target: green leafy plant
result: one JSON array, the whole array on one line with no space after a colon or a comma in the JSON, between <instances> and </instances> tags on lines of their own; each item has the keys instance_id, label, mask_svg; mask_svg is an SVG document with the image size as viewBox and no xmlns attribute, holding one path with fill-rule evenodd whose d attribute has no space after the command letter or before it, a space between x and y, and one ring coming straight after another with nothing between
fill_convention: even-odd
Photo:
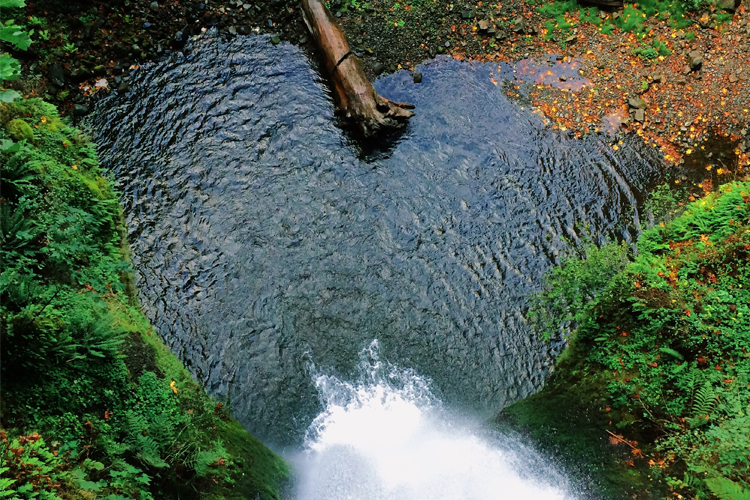
<instances>
[{"instance_id":1,"label":"green leafy plant","mask_svg":"<svg viewBox=\"0 0 750 500\"><path fill-rule=\"evenodd\" d=\"M605 380L606 405L615 410L607 417L625 436L652 436L637 449L651 468L652 477L661 478L682 496L741 498L750 491L750 384L750 254L750 183L737 182L721 186L718 192L680 207L680 194L668 196L663 190L656 193L656 204L669 218L642 234L632 255L613 243L588 251L588 259L571 258L549 274L531 315L541 332L571 331L571 353L567 359L593 384Z\"/></svg>"}]
</instances>

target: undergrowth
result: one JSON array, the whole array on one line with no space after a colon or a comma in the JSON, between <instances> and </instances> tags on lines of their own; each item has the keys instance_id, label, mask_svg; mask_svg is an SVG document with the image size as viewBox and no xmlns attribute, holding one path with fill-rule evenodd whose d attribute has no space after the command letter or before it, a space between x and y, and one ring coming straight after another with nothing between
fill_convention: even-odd
<instances>
[{"instance_id":1,"label":"undergrowth","mask_svg":"<svg viewBox=\"0 0 750 500\"><path fill-rule=\"evenodd\" d=\"M546 336L557 335L563 327L574 331L564 365L555 376L558 381L577 376L592 393L600 392L597 418L608 422L598 432L628 451L629 458L620 461L625 468L642 469L646 488L660 482L677 494L688 498L750 499L750 289L750 182L725 184L718 192L682 207L679 215L642 233L634 253L628 247L614 243L589 249L588 259L571 258L547 275L545 291L539 294L532 320ZM669 200L665 211L673 213Z\"/></svg>"},{"instance_id":2,"label":"undergrowth","mask_svg":"<svg viewBox=\"0 0 750 500\"><path fill-rule=\"evenodd\" d=\"M625 4L622 10L615 15L607 15L604 19L599 18L599 8L582 6L575 0L558 0L551 3L542 3L536 8L540 15L549 19L545 24L543 35L546 40L555 39L563 42L575 26L585 23L596 25L600 32L607 35L618 29L624 32L632 32L643 42L652 32L646 20L651 19L663 21L675 29L685 29L699 22L691 12L710 6L710 2L703 0L643 0L636 3ZM654 39L649 47L643 47L640 56L646 59L669 55L671 51L660 39ZM713 21L716 27L731 20L732 14L717 13Z\"/></svg>"},{"instance_id":3,"label":"undergrowth","mask_svg":"<svg viewBox=\"0 0 750 500\"><path fill-rule=\"evenodd\" d=\"M15 499L64 497L74 499L140 500L168 498L277 498L279 481L287 474L285 463L246 432L229 415L226 407L211 400L156 336L132 295L126 292L130 269L117 197L99 167L93 144L78 130L62 123L54 106L35 98L0 105L0 172L3 188L0 200L0 260L0 332L2 343L2 434L0 476L1 497Z\"/></svg>"}]
</instances>

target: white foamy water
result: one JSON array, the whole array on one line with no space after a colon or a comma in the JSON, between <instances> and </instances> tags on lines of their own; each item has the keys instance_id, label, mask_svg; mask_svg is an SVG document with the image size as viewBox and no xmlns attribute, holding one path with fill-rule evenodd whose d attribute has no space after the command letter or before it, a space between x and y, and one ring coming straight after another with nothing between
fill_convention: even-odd
<instances>
[{"instance_id":1,"label":"white foamy water","mask_svg":"<svg viewBox=\"0 0 750 500\"><path fill-rule=\"evenodd\" d=\"M450 414L430 390L428 381L411 370L401 370L379 359L376 340L360 356L360 378L355 382L347 382L328 375L317 375L315 382L325 407L306 433L305 450L297 461L298 480L296 497L301 500L375 500L379 499L400 500L480 500L501 499L548 500L573 498L566 490L565 479L531 450L509 437L491 437L479 427Z\"/></svg>"}]
</instances>

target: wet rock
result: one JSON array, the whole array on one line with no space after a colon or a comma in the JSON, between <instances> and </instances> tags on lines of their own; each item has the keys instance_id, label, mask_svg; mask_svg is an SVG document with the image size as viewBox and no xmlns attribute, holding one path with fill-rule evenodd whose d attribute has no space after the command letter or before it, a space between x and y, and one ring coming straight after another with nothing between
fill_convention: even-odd
<instances>
[{"instance_id":1,"label":"wet rock","mask_svg":"<svg viewBox=\"0 0 750 500\"><path fill-rule=\"evenodd\" d=\"M62 87L65 83L65 79L63 70L62 66L56 64L51 66L48 72L48 77L51 82L58 87Z\"/></svg>"},{"instance_id":2,"label":"wet rock","mask_svg":"<svg viewBox=\"0 0 750 500\"><path fill-rule=\"evenodd\" d=\"M127 92L129 89L129 85L127 82L123 82L119 84L117 88L119 94L123 94Z\"/></svg>"},{"instance_id":3,"label":"wet rock","mask_svg":"<svg viewBox=\"0 0 750 500\"><path fill-rule=\"evenodd\" d=\"M717 9L724 10L730 12L735 12L739 7L741 3L741 0L717 0L716 5Z\"/></svg>"},{"instance_id":4,"label":"wet rock","mask_svg":"<svg viewBox=\"0 0 750 500\"><path fill-rule=\"evenodd\" d=\"M89 111L89 107L87 105L81 104L75 104L73 111L73 114L77 116L82 116L86 115Z\"/></svg>"},{"instance_id":5,"label":"wet rock","mask_svg":"<svg viewBox=\"0 0 750 500\"><path fill-rule=\"evenodd\" d=\"M271 42L275 45L279 44L280 42L281 41L279 36L274 36L271 38Z\"/></svg>"},{"instance_id":6,"label":"wet rock","mask_svg":"<svg viewBox=\"0 0 750 500\"><path fill-rule=\"evenodd\" d=\"M159 7L159 6L158 2L154 1L155 2L151 2L149 6L151 10L155 12L158 11Z\"/></svg>"},{"instance_id":7,"label":"wet rock","mask_svg":"<svg viewBox=\"0 0 750 500\"><path fill-rule=\"evenodd\" d=\"M147 22L146 21L143 25L144 30L145 29L149 29L152 26L151 23Z\"/></svg>"},{"instance_id":8,"label":"wet rock","mask_svg":"<svg viewBox=\"0 0 750 500\"><path fill-rule=\"evenodd\" d=\"M419 72L415 72L413 75L413 82L416 84L418 84L422 82L422 74Z\"/></svg>"},{"instance_id":9,"label":"wet rock","mask_svg":"<svg viewBox=\"0 0 750 500\"><path fill-rule=\"evenodd\" d=\"M703 58L701 53L697 50L693 50L687 54L687 62L689 67L691 71L697 71L701 69L703 62Z\"/></svg>"},{"instance_id":10,"label":"wet rock","mask_svg":"<svg viewBox=\"0 0 750 500\"><path fill-rule=\"evenodd\" d=\"M647 104L645 100L639 97L632 97L628 99L628 103L631 108L640 109L642 110L646 108Z\"/></svg>"},{"instance_id":11,"label":"wet rock","mask_svg":"<svg viewBox=\"0 0 750 500\"><path fill-rule=\"evenodd\" d=\"M732 73L729 76L729 82L732 83L736 83L739 79L739 78L736 74Z\"/></svg>"},{"instance_id":12,"label":"wet rock","mask_svg":"<svg viewBox=\"0 0 750 500\"><path fill-rule=\"evenodd\" d=\"M643 109L636 109L634 114L634 118L637 122L642 123L644 122L645 118L645 110Z\"/></svg>"},{"instance_id":13,"label":"wet rock","mask_svg":"<svg viewBox=\"0 0 750 500\"><path fill-rule=\"evenodd\" d=\"M373 71L376 75L380 75L384 70L385 68L383 64L379 62L375 62L375 64L373 66Z\"/></svg>"},{"instance_id":14,"label":"wet rock","mask_svg":"<svg viewBox=\"0 0 750 500\"><path fill-rule=\"evenodd\" d=\"M569 79L568 78L566 75L560 75L559 78L560 81L565 82Z\"/></svg>"},{"instance_id":15,"label":"wet rock","mask_svg":"<svg viewBox=\"0 0 750 500\"><path fill-rule=\"evenodd\" d=\"M662 83L663 79L663 76L660 74L656 74L652 75L652 81L655 83Z\"/></svg>"},{"instance_id":16,"label":"wet rock","mask_svg":"<svg viewBox=\"0 0 750 500\"><path fill-rule=\"evenodd\" d=\"M461 12L461 16L463 20L469 20L473 18L474 16L472 11L470 10L464 10Z\"/></svg>"},{"instance_id":17,"label":"wet rock","mask_svg":"<svg viewBox=\"0 0 750 500\"><path fill-rule=\"evenodd\" d=\"M489 29L489 23L485 20L480 20L478 24L479 30L485 32Z\"/></svg>"},{"instance_id":18,"label":"wet rock","mask_svg":"<svg viewBox=\"0 0 750 500\"><path fill-rule=\"evenodd\" d=\"M513 22L512 26L512 30L517 33L521 33L525 32L526 28L526 22L524 18L519 16Z\"/></svg>"},{"instance_id":19,"label":"wet rock","mask_svg":"<svg viewBox=\"0 0 750 500\"><path fill-rule=\"evenodd\" d=\"M238 33L237 28L234 26L230 26L228 30L229 33L233 35L237 35Z\"/></svg>"}]
</instances>

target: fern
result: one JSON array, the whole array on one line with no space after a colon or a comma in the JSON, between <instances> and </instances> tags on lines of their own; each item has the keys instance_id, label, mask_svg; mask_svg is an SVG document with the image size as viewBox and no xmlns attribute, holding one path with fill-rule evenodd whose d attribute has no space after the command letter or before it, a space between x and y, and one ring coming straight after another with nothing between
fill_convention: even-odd
<instances>
[{"instance_id":1,"label":"fern","mask_svg":"<svg viewBox=\"0 0 750 500\"><path fill-rule=\"evenodd\" d=\"M718 401L719 397L716 395L710 382L707 381L695 394L693 399L692 412L694 416L701 416L708 415L714 407Z\"/></svg>"},{"instance_id":2,"label":"fern","mask_svg":"<svg viewBox=\"0 0 750 500\"><path fill-rule=\"evenodd\" d=\"M750 500L750 489L744 488L739 484L733 481L723 477L713 477L705 480L706 484L712 493L717 496L721 500Z\"/></svg>"}]
</instances>

